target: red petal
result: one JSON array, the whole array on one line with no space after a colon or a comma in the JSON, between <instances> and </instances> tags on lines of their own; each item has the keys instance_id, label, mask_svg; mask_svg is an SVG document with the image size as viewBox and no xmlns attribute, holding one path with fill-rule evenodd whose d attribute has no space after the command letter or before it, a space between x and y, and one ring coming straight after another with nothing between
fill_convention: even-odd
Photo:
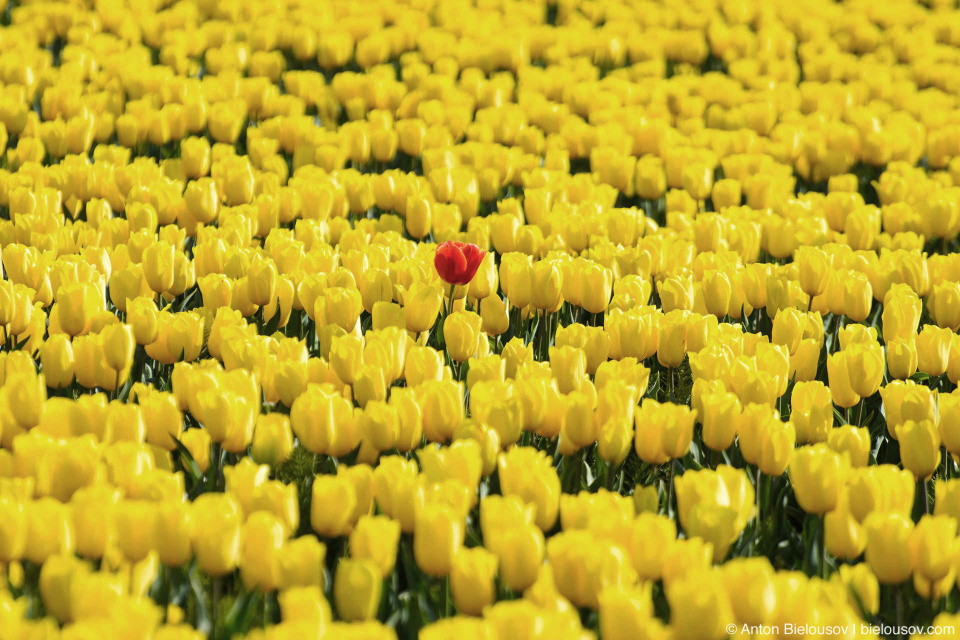
<instances>
[{"instance_id":1,"label":"red petal","mask_svg":"<svg viewBox=\"0 0 960 640\"><path fill-rule=\"evenodd\" d=\"M467 260L460 248L453 243L449 242L444 242L437 249L435 257L435 267L441 279L450 284L458 284L464 272L467 268Z\"/></svg>"},{"instance_id":2,"label":"red petal","mask_svg":"<svg viewBox=\"0 0 960 640\"><path fill-rule=\"evenodd\" d=\"M466 262L466 266L462 284L468 284L474 277L487 251L481 250L477 245L471 244L465 244L463 247L463 252Z\"/></svg>"}]
</instances>

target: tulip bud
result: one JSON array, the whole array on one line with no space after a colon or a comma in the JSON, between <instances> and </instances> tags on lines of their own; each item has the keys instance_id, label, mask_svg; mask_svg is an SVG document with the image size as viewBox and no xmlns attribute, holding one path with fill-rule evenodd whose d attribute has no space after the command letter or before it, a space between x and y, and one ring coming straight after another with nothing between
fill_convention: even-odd
<instances>
[{"instance_id":1,"label":"tulip bud","mask_svg":"<svg viewBox=\"0 0 960 640\"><path fill-rule=\"evenodd\" d=\"M44 405L47 398L47 390L43 375L31 370L20 373L8 374L4 383L4 389L7 393L7 403L10 413L21 429L28 430L39 424L43 415Z\"/></svg>"},{"instance_id":2,"label":"tulip bud","mask_svg":"<svg viewBox=\"0 0 960 640\"><path fill-rule=\"evenodd\" d=\"M657 200L662 197L666 189L666 177L661 159L652 155L646 155L637 161L635 173L635 187L637 195L641 198L649 200Z\"/></svg>"},{"instance_id":3,"label":"tulip bud","mask_svg":"<svg viewBox=\"0 0 960 640\"><path fill-rule=\"evenodd\" d=\"M158 294L172 288L174 276L174 247L168 242L162 240L151 244L144 250L142 264L146 280L151 290Z\"/></svg>"},{"instance_id":4,"label":"tulip bud","mask_svg":"<svg viewBox=\"0 0 960 640\"><path fill-rule=\"evenodd\" d=\"M497 545L494 550L498 558L503 584L513 591L523 591L535 582L543 561L545 549L545 541L543 533L539 528L531 524L523 524L516 526L508 527L502 533L501 543Z\"/></svg>"},{"instance_id":5,"label":"tulip bud","mask_svg":"<svg viewBox=\"0 0 960 640\"><path fill-rule=\"evenodd\" d=\"M663 310L666 313L676 310L692 310L694 301L694 294L691 280L679 277L673 276L665 279L657 284L658 293L661 299Z\"/></svg>"},{"instance_id":6,"label":"tulip bud","mask_svg":"<svg viewBox=\"0 0 960 640\"><path fill-rule=\"evenodd\" d=\"M801 444L806 444L826 441L833 426L833 407L831 394L829 389L819 381L798 382L793 389L791 420L796 428L797 442Z\"/></svg>"},{"instance_id":7,"label":"tulip bud","mask_svg":"<svg viewBox=\"0 0 960 640\"><path fill-rule=\"evenodd\" d=\"M134 353L135 343L132 328L128 325L117 323L105 327L101 334L101 342L105 358L109 367L119 374L128 370L132 363Z\"/></svg>"},{"instance_id":8,"label":"tulip bud","mask_svg":"<svg viewBox=\"0 0 960 640\"><path fill-rule=\"evenodd\" d=\"M851 272L848 277L843 280L843 308L846 315L855 322L862 322L868 317L872 309L873 299L873 292L870 282L864 274L857 272Z\"/></svg>"},{"instance_id":9,"label":"tulip bud","mask_svg":"<svg viewBox=\"0 0 960 640\"><path fill-rule=\"evenodd\" d=\"M549 261L539 261L534 266L532 272L531 304L537 309L551 312L558 309L563 300L561 295L562 287L562 273L556 264Z\"/></svg>"},{"instance_id":10,"label":"tulip bud","mask_svg":"<svg viewBox=\"0 0 960 640\"><path fill-rule=\"evenodd\" d=\"M895 427L895 433L900 445L901 460L904 468L910 471L918 479L927 479L932 476L940 461L940 435L934 422L929 420L914 421L909 419Z\"/></svg>"},{"instance_id":11,"label":"tulip bud","mask_svg":"<svg viewBox=\"0 0 960 640\"><path fill-rule=\"evenodd\" d=\"M532 302L533 268L527 257L518 253L508 253L501 258L500 278L502 290L514 308L524 308Z\"/></svg>"},{"instance_id":12,"label":"tulip bud","mask_svg":"<svg viewBox=\"0 0 960 640\"><path fill-rule=\"evenodd\" d=\"M543 452L523 447L515 447L500 456L498 463L498 469L501 482L501 491L504 496L517 495L525 501L536 505L536 524L543 530L549 530L555 522L558 514L560 487L559 478L555 470L550 464Z\"/></svg>"},{"instance_id":13,"label":"tulip bud","mask_svg":"<svg viewBox=\"0 0 960 640\"><path fill-rule=\"evenodd\" d=\"M789 307L780 311L773 320L772 341L774 344L783 345L787 347L790 354L796 353L803 337L803 332L805 320L804 314L795 308Z\"/></svg>"},{"instance_id":14,"label":"tulip bud","mask_svg":"<svg viewBox=\"0 0 960 640\"><path fill-rule=\"evenodd\" d=\"M47 386L56 389L61 389L67 387L74 381L74 355L71 343L68 337L62 334L58 334L49 337L42 345L40 349L40 357L43 375Z\"/></svg>"},{"instance_id":15,"label":"tulip bud","mask_svg":"<svg viewBox=\"0 0 960 640\"><path fill-rule=\"evenodd\" d=\"M140 407L144 422L146 442L165 451L174 451L176 447L175 439L181 439L183 430L183 417L177 403L176 397L169 393L141 390L136 390L137 400Z\"/></svg>"},{"instance_id":16,"label":"tulip bud","mask_svg":"<svg viewBox=\"0 0 960 640\"><path fill-rule=\"evenodd\" d=\"M318 321L322 319L324 324L336 324L345 331L352 332L357 323L360 313L363 309L360 295L356 288L336 287L330 287L317 299L315 313Z\"/></svg>"},{"instance_id":17,"label":"tulip bud","mask_svg":"<svg viewBox=\"0 0 960 640\"><path fill-rule=\"evenodd\" d=\"M314 531L322 536L331 538L347 535L353 527L352 515L358 504L356 491L351 483L345 478L341 476L325 476L316 477L312 488L311 511L311 525Z\"/></svg>"},{"instance_id":18,"label":"tulip bud","mask_svg":"<svg viewBox=\"0 0 960 640\"><path fill-rule=\"evenodd\" d=\"M385 271L377 270L371 270L363 273L360 279L359 288L364 309L368 312L372 313L376 305L382 303L392 303L393 297L393 285L388 275Z\"/></svg>"},{"instance_id":19,"label":"tulip bud","mask_svg":"<svg viewBox=\"0 0 960 640\"><path fill-rule=\"evenodd\" d=\"M622 463L628 455L634 438L632 421L627 417L620 419L611 419L602 425L597 441L598 447L597 451L600 458L613 467Z\"/></svg>"},{"instance_id":20,"label":"tulip bud","mask_svg":"<svg viewBox=\"0 0 960 640\"><path fill-rule=\"evenodd\" d=\"M463 536L462 525L459 518L451 508L441 504L426 504L417 515L414 536L414 552L417 565L424 572L433 576L446 576L452 571L455 558L461 548Z\"/></svg>"},{"instance_id":21,"label":"tulip bud","mask_svg":"<svg viewBox=\"0 0 960 640\"><path fill-rule=\"evenodd\" d=\"M550 369L553 376L557 381L559 392L566 394L580 389L586 377L586 355L582 349L568 346L552 347L549 350Z\"/></svg>"},{"instance_id":22,"label":"tulip bud","mask_svg":"<svg viewBox=\"0 0 960 640\"><path fill-rule=\"evenodd\" d=\"M493 253L488 252L483 258L475 275L471 280L469 284L467 293L469 297L477 300L482 300L496 292L499 282Z\"/></svg>"},{"instance_id":23,"label":"tulip bud","mask_svg":"<svg viewBox=\"0 0 960 640\"><path fill-rule=\"evenodd\" d=\"M760 434L758 467L764 474L776 477L782 475L786 469L796 442L794 425L789 422L783 423L777 420L765 422Z\"/></svg>"},{"instance_id":24,"label":"tulip bud","mask_svg":"<svg viewBox=\"0 0 960 640\"><path fill-rule=\"evenodd\" d=\"M293 450L293 437L289 418L283 414L273 413L258 416L251 445L250 455L253 460L259 464L267 464L274 468L284 463L289 457Z\"/></svg>"},{"instance_id":25,"label":"tulip bud","mask_svg":"<svg viewBox=\"0 0 960 640\"><path fill-rule=\"evenodd\" d=\"M147 298L137 298L129 301L127 308L127 321L132 330L138 345L152 344L157 339L159 332L158 310L154 301Z\"/></svg>"},{"instance_id":26,"label":"tulip bud","mask_svg":"<svg viewBox=\"0 0 960 640\"><path fill-rule=\"evenodd\" d=\"M395 128L399 136L399 145L401 150L407 155L413 157L417 157L421 155L423 150L423 143L426 132L426 125L421 119L405 119L397 121Z\"/></svg>"},{"instance_id":27,"label":"tulip bud","mask_svg":"<svg viewBox=\"0 0 960 640\"><path fill-rule=\"evenodd\" d=\"M953 334L950 329L934 327L933 325L925 325L915 340L917 352L918 370L933 377L939 376L946 372L949 357Z\"/></svg>"},{"instance_id":28,"label":"tulip bud","mask_svg":"<svg viewBox=\"0 0 960 640\"><path fill-rule=\"evenodd\" d=\"M960 328L960 283L954 282L944 282L933 287L932 302L933 316L938 326L950 329L955 332Z\"/></svg>"},{"instance_id":29,"label":"tulip bud","mask_svg":"<svg viewBox=\"0 0 960 640\"><path fill-rule=\"evenodd\" d=\"M248 294L252 303L258 306L264 306L270 303L274 296L277 284L277 269L272 260L260 258L259 256L254 258L247 272L248 286Z\"/></svg>"},{"instance_id":30,"label":"tulip bud","mask_svg":"<svg viewBox=\"0 0 960 640\"><path fill-rule=\"evenodd\" d=\"M202 473L209 469L211 441L209 433L204 429L198 429L185 430L180 438L181 442L188 451Z\"/></svg>"},{"instance_id":31,"label":"tulip bud","mask_svg":"<svg viewBox=\"0 0 960 640\"><path fill-rule=\"evenodd\" d=\"M790 476L798 502L807 513L823 514L836 508L847 475L848 463L838 454L823 443L798 448L790 462Z\"/></svg>"},{"instance_id":32,"label":"tulip bud","mask_svg":"<svg viewBox=\"0 0 960 640\"><path fill-rule=\"evenodd\" d=\"M397 327L402 329L406 329L406 311L401 305L387 301L373 302L372 311L372 326L373 330L378 331L390 327Z\"/></svg>"},{"instance_id":33,"label":"tulip bud","mask_svg":"<svg viewBox=\"0 0 960 640\"><path fill-rule=\"evenodd\" d=\"M413 388L417 387L422 383L429 380L438 381L443 379L444 366L441 353L432 348L414 346L408 351L404 366L404 376L408 387Z\"/></svg>"},{"instance_id":34,"label":"tulip bud","mask_svg":"<svg viewBox=\"0 0 960 640\"><path fill-rule=\"evenodd\" d=\"M703 572L671 583L667 589L667 596L671 612L671 626L674 631L674 636L679 640L691 640L695 638L722 638L727 621L734 619L725 586L716 573Z\"/></svg>"},{"instance_id":35,"label":"tulip bud","mask_svg":"<svg viewBox=\"0 0 960 640\"><path fill-rule=\"evenodd\" d=\"M635 448L640 459L650 464L663 464L672 459L683 457L689 449L693 433L693 427L696 413L688 407L676 405L671 403L662 404L650 399L645 399L635 414Z\"/></svg>"},{"instance_id":36,"label":"tulip bud","mask_svg":"<svg viewBox=\"0 0 960 640\"><path fill-rule=\"evenodd\" d=\"M378 569L382 577L388 577L392 573L395 564L400 534L400 522L385 516L364 516L359 519L356 526L349 536L349 546L351 558L367 559L373 562Z\"/></svg>"},{"instance_id":37,"label":"tulip bud","mask_svg":"<svg viewBox=\"0 0 960 640\"><path fill-rule=\"evenodd\" d=\"M406 329L415 333L420 333L430 330L436 321L442 304L442 299L440 291L437 287L429 285L416 285L403 295L403 302L406 313Z\"/></svg>"},{"instance_id":38,"label":"tulip bud","mask_svg":"<svg viewBox=\"0 0 960 640\"><path fill-rule=\"evenodd\" d=\"M251 590L257 589L267 592L277 589L281 582L280 559L285 538L285 530L280 520L274 515L265 511L257 511L249 516L242 528L242 542L239 567L241 579L245 588Z\"/></svg>"},{"instance_id":39,"label":"tulip bud","mask_svg":"<svg viewBox=\"0 0 960 640\"><path fill-rule=\"evenodd\" d=\"M480 302L481 330L489 336L498 336L506 332L509 327L509 316L505 305L503 301L500 297L494 294L484 298Z\"/></svg>"},{"instance_id":40,"label":"tulip bud","mask_svg":"<svg viewBox=\"0 0 960 640\"><path fill-rule=\"evenodd\" d=\"M703 442L706 446L715 451L722 451L730 447L737 432L741 411L741 403L735 394L724 392L715 392L704 395L701 402L702 406Z\"/></svg>"},{"instance_id":41,"label":"tulip bud","mask_svg":"<svg viewBox=\"0 0 960 640\"><path fill-rule=\"evenodd\" d=\"M878 391L883 381L884 365L884 358L882 347L876 343L871 344L857 344L851 345L845 350L848 376L852 390L859 396L863 398L869 397Z\"/></svg>"},{"instance_id":42,"label":"tulip bud","mask_svg":"<svg viewBox=\"0 0 960 640\"><path fill-rule=\"evenodd\" d=\"M590 313L600 314L606 311L610 303L611 290L613 285L613 277L609 269L588 262L583 268L575 271L580 281L578 285L581 306Z\"/></svg>"},{"instance_id":43,"label":"tulip bud","mask_svg":"<svg viewBox=\"0 0 960 640\"><path fill-rule=\"evenodd\" d=\"M677 310L669 312L660 320L657 353L657 359L663 367L676 368L681 364L686 355L687 339L687 312Z\"/></svg>"},{"instance_id":44,"label":"tulip bud","mask_svg":"<svg viewBox=\"0 0 960 640\"><path fill-rule=\"evenodd\" d=\"M702 285L703 289L704 302L707 312L719 318L728 315L732 290L730 280L726 273L718 270L711 270L704 273Z\"/></svg>"},{"instance_id":45,"label":"tulip bud","mask_svg":"<svg viewBox=\"0 0 960 640\"><path fill-rule=\"evenodd\" d=\"M829 384L830 390L834 403L841 407L848 408L856 404L861 399L852 387L849 359L846 352L842 351L828 356L827 365Z\"/></svg>"},{"instance_id":46,"label":"tulip bud","mask_svg":"<svg viewBox=\"0 0 960 640\"><path fill-rule=\"evenodd\" d=\"M869 432L867 428L858 428L851 425L844 425L831 430L827 441L830 448L845 456L849 459L851 467L857 468L868 466L871 450L871 441Z\"/></svg>"},{"instance_id":47,"label":"tulip bud","mask_svg":"<svg viewBox=\"0 0 960 640\"><path fill-rule=\"evenodd\" d=\"M382 590L382 577L376 563L370 560L345 558L338 563L334 583L334 598L340 618L348 622L354 622L374 619L379 608Z\"/></svg>"},{"instance_id":48,"label":"tulip bud","mask_svg":"<svg viewBox=\"0 0 960 640\"><path fill-rule=\"evenodd\" d=\"M192 505L192 518L194 522L192 544L198 567L207 574L215 577L227 574L239 565L242 513L239 503L229 494L205 493L195 499Z\"/></svg>"},{"instance_id":49,"label":"tulip bud","mask_svg":"<svg viewBox=\"0 0 960 640\"><path fill-rule=\"evenodd\" d=\"M728 207L740 206L742 199L741 185L739 181L732 179L719 180L714 183L711 196L714 210L719 212Z\"/></svg>"},{"instance_id":50,"label":"tulip bud","mask_svg":"<svg viewBox=\"0 0 960 640\"><path fill-rule=\"evenodd\" d=\"M211 149L210 144L206 137L199 137L191 136L180 141L180 156L184 172L186 176L194 181L199 178L205 176L209 173L211 164Z\"/></svg>"},{"instance_id":51,"label":"tulip bud","mask_svg":"<svg viewBox=\"0 0 960 640\"><path fill-rule=\"evenodd\" d=\"M934 583L943 580L947 580L946 592L951 591L955 572L955 559L960 548L960 541L957 537L957 523L952 517L942 515L938 516L924 515L911 533L909 543L913 565L914 580L916 584L918 578Z\"/></svg>"},{"instance_id":52,"label":"tulip bud","mask_svg":"<svg viewBox=\"0 0 960 640\"><path fill-rule=\"evenodd\" d=\"M795 261L798 267L800 286L804 293L812 297L821 295L825 290L827 283L827 275L832 267L825 251L816 247L803 246L798 249L795 255Z\"/></svg>"},{"instance_id":53,"label":"tulip bud","mask_svg":"<svg viewBox=\"0 0 960 640\"><path fill-rule=\"evenodd\" d=\"M324 584L324 565L326 553L326 546L313 535L305 535L298 538L288 541L284 547L280 558L281 588L288 591L292 587L316 587L323 590Z\"/></svg>"},{"instance_id":54,"label":"tulip bud","mask_svg":"<svg viewBox=\"0 0 960 640\"><path fill-rule=\"evenodd\" d=\"M94 315L103 309L103 292L92 282L63 285L57 294L57 301L50 319L56 313L62 330L70 336L76 336L84 333L89 330Z\"/></svg>"},{"instance_id":55,"label":"tulip bud","mask_svg":"<svg viewBox=\"0 0 960 640\"><path fill-rule=\"evenodd\" d=\"M463 362L477 355L480 340L484 339L481 333L481 317L475 313L464 311L458 311L447 316L443 323L444 341L452 359L458 362Z\"/></svg>"},{"instance_id":56,"label":"tulip bud","mask_svg":"<svg viewBox=\"0 0 960 640\"><path fill-rule=\"evenodd\" d=\"M902 514L890 512L874 512L867 517L864 524L867 537L866 552L866 561L881 583L889 585L902 583L910 577L912 567L910 543L914 528L913 522Z\"/></svg>"},{"instance_id":57,"label":"tulip bud","mask_svg":"<svg viewBox=\"0 0 960 640\"><path fill-rule=\"evenodd\" d=\"M863 552L867 541L865 532L863 528L852 515L849 508L850 492L844 490L837 508L825 515L824 523L825 549L831 554L839 558L852 560L860 556Z\"/></svg>"},{"instance_id":58,"label":"tulip bud","mask_svg":"<svg viewBox=\"0 0 960 640\"><path fill-rule=\"evenodd\" d=\"M881 318L882 322L882 332L885 343L896 339L911 339L916 333L919 325L922 306L915 293L908 289L902 289L892 288L884 298L884 307Z\"/></svg>"},{"instance_id":59,"label":"tulip bud","mask_svg":"<svg viewBox=\"0 0 960 640\"><path fill-rule=\"evenodd\" d=\"M463 549L455 556L450 579L450 586L458 611L467 615L479 615L496 600L494 579L496 574L498 561L497 556L481 547L469 549Z\"/></svg>"},{"instance_id":60,"label":"tulip bud","mask_svg":"<svg viewBox=\"0 0 960 640\"><path fill-rule=\"evenodd\" d=\"M433 209L433 203L423 197L411 196L407 199L405 220L407 231L411 237L419 240L429 234L432 227Z\"/></svg>"},{"instance_id":61,"label":"tulip bud","mask_svg":"<svg viewBox=\"0 0 960 640\"><path fill-rule=\"evenodd\" d=\"M192 553L190 542L192 534L192 511L189 503L169 502L163 502L157 505L153 536L161 563L168 567L181 567L190 560Z\"/></svg>"},{"instance_id":62,"label":"tulip bud","mask_svg":"<svg viewBox=\"0 0 960 640\"><path fill-rule=\"evenodd\" d=\"M463 421L463 384L449 380L440 381L436 380L429 380L416 387L416 392L419 397L422 410L423 435L431 442L446 442L451 438L455 429Z\"/></svg>"},{"instance_id":63,"label":"tulip bud","mask_svg":"<svg viewBox=\"0 0 960 640\"><path fill-rule=\"evenodd\" d=\"M912 376L917 371L918 363L918 355L915 338L906 340L902 339L896 339L887 343L886 348L886 360L889 373L892 378L899 380L904 380Z\"/></svg>"},{"instance_id":64,"label":"tulip bud","mask_svg":"<svg viewBox=\"0 0 960 640\"><path fill-rule=\"evenodd\" d=\"M353 384L353 395L358 405L362 408L371 402L384 402L387 397L387 382L384 376L384 369L378 364L363 364L358 369Z\"/></svg>"}]
</instances>

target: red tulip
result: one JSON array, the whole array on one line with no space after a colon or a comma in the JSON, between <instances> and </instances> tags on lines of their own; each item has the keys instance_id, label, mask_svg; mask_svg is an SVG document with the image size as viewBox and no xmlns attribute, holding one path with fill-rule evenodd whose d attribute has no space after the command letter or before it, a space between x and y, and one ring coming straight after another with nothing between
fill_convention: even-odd
<instances>
[{"instance_id":1,"label":"red tulip","mask_svg":"<svg viewBox=\"0 0 960 640\"><path fill-rule=\"evenodd\" d=\"M466 285L470 283L477 271L486 253L474 244L467 244L459 242L444 242L438 246L434 261L436 270L443 281L453 285Z\"/></svg>"}]
</instances>

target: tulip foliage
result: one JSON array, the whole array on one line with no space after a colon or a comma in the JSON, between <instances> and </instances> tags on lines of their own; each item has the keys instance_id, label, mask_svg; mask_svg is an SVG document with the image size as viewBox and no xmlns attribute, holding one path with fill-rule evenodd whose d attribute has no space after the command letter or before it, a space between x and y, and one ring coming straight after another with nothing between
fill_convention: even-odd
<instances>
[{"instance_id":1,"label":"tulip foliage","mask_svg":"<svg viewBox=\"0 0 960 640\"><path fill-rule=\"evenodd\" d=\"M453 640L693 639L805 636L890 637L910 626L957 637L960 602L960 101L960 12L950 2L507 0L502 2L354 0L55 1L0 4L0 637L146 640L338 638Z\"/></svg>"}]
</instances>

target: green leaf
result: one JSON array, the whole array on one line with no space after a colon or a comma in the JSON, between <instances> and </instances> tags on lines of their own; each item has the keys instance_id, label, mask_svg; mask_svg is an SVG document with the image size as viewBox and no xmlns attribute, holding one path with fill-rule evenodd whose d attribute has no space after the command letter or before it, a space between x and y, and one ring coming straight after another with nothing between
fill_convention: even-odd
<instances>
[{"instance_id":1,"label":"green leaf","mask_svg":"<svg viewBox=\"0 0 960 640\"><path fill-rule=\"evenodd\" d=\"M844 415L836 408L835 406L833 410L835 419L842 425L846 425L847 421Z\"/></svg>"},{"instance_id":2,"label":"green leaf","mask_svg":"<svg viewBox=\"0 0 960 640\"><path fill-rule=\"evenodd\" d=\"M126 402L128 399L131 390L134 383L134 378L132 375L128 375L126 383L123 386L118 394L118 399L122 402Z\"/></svg>"},{"instance_id":3,"label":"green leaf","mask_svg":"<svg viewBox=\"0 0 960 640\"><path fill-rule=\"evenodd\" d=\"M417 628L421 628L429 621L436 621L440 617L438 612L425 591L422 590L418 592L416 601L418 612L418 616L410 616L412 621L419 618L420 623Z\"/></svg>"},{"instance_id":4,"label":"green leaf","mask_svg":"<svg viewBox=\"0 0 960 640\"><path fill-rule=\"evenodd\" d=\"M250 627L260 607L261 595L255 592L252 592L242 588L241 591L224 620L224 634L227 638L231 637L235 634L246 632Z\"/></svg>"},{"instance_id":5,"label":"green leaf","mask_svg":"<svg viewBox=\"0 0 960 640\"><path fill-rule=\"evenodd\" d=\"M279 309L278 309L267 323L263 330L261 335L271 336L277 331L281 318L281 314Z\"/></svg>"},{"instance_id":6,"label":"green leaf","mask_svg":"<svg viewBox=\"0 0 960 640\"><path fill-rule=\"evenodd\" d=\"M194 298L199 290L199 287L194 287L184 298L179 306L178 311L182 312L188 309L194 307L189 306L192 302Z\"/></svg>"},{"instance_id":7,"label":"green leaf","mask_svg":"<svg viewBox=\"0 0 960 640\"><path fill-rule=\"evenodd\" d=\"M199 486L204 476L189 450L185 446L179 438L173 438L179 456L180 464L189 480L188 487L188 494L191 498L194 497L194 489Z\"/></svg>"},{"instance_id":8,"label":"green leaf","mask_svg":"<svg viewBox=\"0 0 960 640\"><path fill-rule=\"evenodd\" d=\"M206 590L200 580L199 573L193 566L189 573L189 577L190 587L193 594L196 606L196 617L194 623L195 628L203 634L209 634L213 627L212 621L207 603L207 595Z\"/></svg>"}]
</instances>

